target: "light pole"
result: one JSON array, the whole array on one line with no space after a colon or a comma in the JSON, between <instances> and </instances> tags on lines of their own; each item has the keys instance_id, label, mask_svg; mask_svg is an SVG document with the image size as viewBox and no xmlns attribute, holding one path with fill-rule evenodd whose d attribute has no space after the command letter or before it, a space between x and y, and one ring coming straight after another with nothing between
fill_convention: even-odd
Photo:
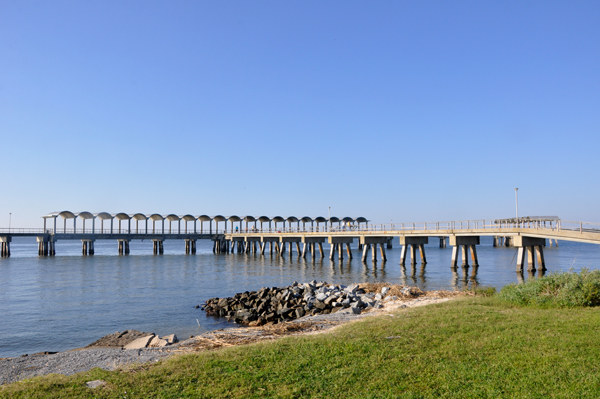
<instances>
[{"instance_id":1,"label":"light pole","mask_svg":"<svg viewBox=\"0 0 600 399\"><path fill-rule=\"evenodd\" d=\"M328 216L330 220L331 216L331 211L330 213L331 207L328 207Z\"/></svg>"},{"instance_id":2,"label":"light pole","mask_svg":"<svg viewBox=\"0 0 600 399\"><path fill-rule=\"evenodd\" d=\"M10 234L11 225L12 213L9 213L9 232Z\"/></svg>"},{"instance_id":3,"label":"light pole","mask_svg":"<svg viewBox=\"0 0 600 399\"><path fill-rule=\"evenodd\" d=\"M519 222L518 219L518 188L515 188L516 207L516 220L517 224Z\"/></svg>"}]
</instances>

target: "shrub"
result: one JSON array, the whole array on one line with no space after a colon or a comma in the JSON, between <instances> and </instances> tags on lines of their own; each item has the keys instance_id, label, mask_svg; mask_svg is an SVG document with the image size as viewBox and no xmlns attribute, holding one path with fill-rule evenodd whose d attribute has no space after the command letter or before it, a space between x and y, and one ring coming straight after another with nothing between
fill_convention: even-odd
<instances>
[{"instance_id":1,"label":"shrub","mask_svg":"<svg viewBox=\"0 0 600 399\"><path fill-rule=\"evenodd\" d=\"M600 305L600 270L589 271L588 269L584 269L579 273L571 272L553 273L546 276L530 280L521 284L511 284L503 287L498 296L501 299L513 304L526 306L530 305L544 307L588 307Z\"/></svg>"},{"instance_id":2,"label":"shrub","mask_svg":"<svg viewBox=\"0 0 600 399\"><path fill-rule=\"evenodd\" d=\"M480 287L478 286L474 288L473 287L472 292L477 296L481 296L490 297L495 295L496 293L496 287L486 286Z\"/></svg>"}]
</instances>

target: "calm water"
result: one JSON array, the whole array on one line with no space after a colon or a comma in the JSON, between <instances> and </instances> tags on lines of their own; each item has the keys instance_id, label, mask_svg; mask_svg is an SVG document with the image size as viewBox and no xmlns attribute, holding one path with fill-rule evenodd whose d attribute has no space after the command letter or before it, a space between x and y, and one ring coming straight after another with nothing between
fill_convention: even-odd
<instances>
[{"instance_id":1,"label":"calm water","mask_svg":"<svg viewBox=\"0 0 600 399\"><path fill-rule=\"evenodd\" d=\"M42 351L61 351L84 346L105 335L128 329L156 332L161 335L176 333L180 338L232 325L222 320L207 316L195 306L212 297L222 297L266 286L284 286L296 281L324 280L336 284L382 281L412 285L427 289L459 289L472 284L500 286L519 281L515 270L516 248L492 248L491 237L483 238L478 250L480 266L475 276L471 267L466 274L459 266L457 274L450 269L451 248L441 249L432 244L426 246L428 263L424 271L419 264L414 270L408 264L404 270L398 265L400 250L396 239L393 250L388 250L388 262L372 267L370 258L366 267L355 249L353 261L301 260L294 251L292 259L286 251L285 258L247 254L213 255L211 242L199 241L197 255L184 255L184 241L165 241L165 255L153 257L151 241L132 242L130 256L117 256L117 242L96 242L96 256L81 257L81 244L77 242L57 242L57 257L38 258L35 239L15 239L11 245L12 258L0 260L0 357L10 357ZM548 272L584 268L595 269L600 263L600 246L560 241L560 247L544 248Z\"/></svg>"}]
</instances>

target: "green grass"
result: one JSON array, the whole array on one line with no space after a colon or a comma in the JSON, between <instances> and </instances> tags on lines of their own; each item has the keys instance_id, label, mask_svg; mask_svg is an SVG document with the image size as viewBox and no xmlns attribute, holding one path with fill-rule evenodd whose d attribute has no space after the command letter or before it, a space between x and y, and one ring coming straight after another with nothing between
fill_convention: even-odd
<instances>
[{"instance_id":1,"label":"green grass","mask_svg":"<svg viewBox=\"0 0 600 399\"><path fill-rule=\"evenodd\" d=\"M52 375L13 384L0 390L0 397L107 398L222 398L280 397L287 398L313 397L320 398L425 398L433 397L472 398L492 398L503 397L536 398L558 397L563 398L600 397L600 346L598 339L600 332L600 314L597 308L562 308L548 309L513 306L494 297L470 297L435 305L398 311L394 317L384 316L345 325L332 333L313 336L289 337L273 342L233 348L207 353L179 356L136 372L121 371L109 372L97 369L71 377ZM104 379L109 386L92 390L85 386L85 381Z\"/></svg>"},{"instance_id":2,"label":"green grass","mask_svg":"<svg viewBox=\"0 0 600 399\"><path fill-rule=\"evenodd\" d=\"M575 307L596 306L600 305L600 270L596 270L590 271L585 269L578 273L571 272L557 273L553 273L543 277L529 280L523 284L513 284L503 287L498 296L500 299L516 305L525 306L550 307Z\"/></svg>"}]
</instances>

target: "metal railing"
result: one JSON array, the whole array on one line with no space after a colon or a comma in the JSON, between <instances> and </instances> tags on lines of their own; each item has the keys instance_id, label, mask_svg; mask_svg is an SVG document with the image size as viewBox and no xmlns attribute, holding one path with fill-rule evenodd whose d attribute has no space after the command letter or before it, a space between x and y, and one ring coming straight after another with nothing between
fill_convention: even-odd
<instances>
[{"instance_id":1,"label":"metal railing","mask_svg":"<svg viewBox=\"0 0 600 399\"><path fill-rule=\"evenodd\" d=\"M345 225L294 226L270 228L250 227L241 229L237 227L216 230L212 229L186 229L158 229L133 228L94 229L70 229L58 228L56 234L79 235L176 235L261 234L293 234L321 234L325 233L340 234L367 233L371 232L389 234L408 232L439 232L479 230L526 229L560 231L577 231L581 233L600 233L600 223L556 220L522 220L518 222L507 222L499 220L483 220L445 221L404 223ZM53 229L33 228L0 228L0 234L4 235L19 234L53 234Z\"/></svg>"}]
</instances>

